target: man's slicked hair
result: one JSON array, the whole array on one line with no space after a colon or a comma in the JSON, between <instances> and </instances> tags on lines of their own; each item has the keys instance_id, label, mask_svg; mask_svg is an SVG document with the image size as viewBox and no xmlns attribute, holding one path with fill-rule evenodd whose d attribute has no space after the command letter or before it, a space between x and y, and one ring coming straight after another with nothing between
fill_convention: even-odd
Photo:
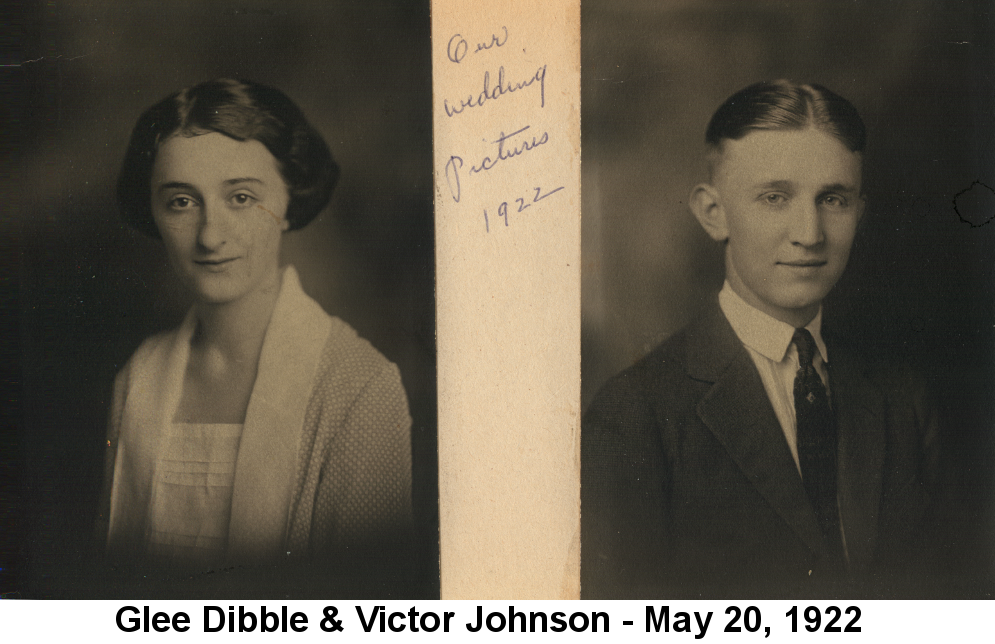
<instances>
[{"instance_id":1,"label":"man's slicked hair","mask_svg":"<svg viewBox=\"0 0 995 644\"><path fill-rule=\"evenodd\" d=\"M711 149L719 150L724 140L737 140L756 130L789 130L813 127L833 136L852 152L863 153L866 142L866 131L864 123L856 109L849 101L820 85L795 83L786 79L756 83L736 92L719 107L711 118L706 131L706 142Z\"/></svg>"}]
</instances>

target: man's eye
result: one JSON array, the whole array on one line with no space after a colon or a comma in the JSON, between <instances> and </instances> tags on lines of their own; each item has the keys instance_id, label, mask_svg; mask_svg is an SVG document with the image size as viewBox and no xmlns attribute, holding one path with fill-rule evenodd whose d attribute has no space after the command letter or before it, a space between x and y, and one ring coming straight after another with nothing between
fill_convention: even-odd
<instances>
[{"instance_id":1,"label":"man's eye","mask_svg":"<svg viewBox=\"0 0 995 644\"><path fill-rule=\"evenodd\" d=\"M774 205L779 205L783 203L786 199L783 194L775 193L771 193L764 195L763 199L767 204Z\"/></svg>"},{"instance_id":2,"label":"man's eye","mask_svg":"<svg viewBox=\"0 0 995 644\"><path fill-rule=\"evenodd\" d=\"M824 204L830 207L835 208L844 208L847 204L846 200L841 197L837 195L826 195L822 200Z\"/></svg>"}]
</instances>

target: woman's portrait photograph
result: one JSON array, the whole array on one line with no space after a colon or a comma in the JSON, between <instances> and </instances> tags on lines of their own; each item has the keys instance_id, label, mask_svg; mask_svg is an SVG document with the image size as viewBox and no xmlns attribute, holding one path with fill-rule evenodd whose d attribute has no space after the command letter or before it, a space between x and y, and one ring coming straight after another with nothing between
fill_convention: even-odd
<instances>
[{"instance_id":1,"label":"woman's portrait photograph","mask_svg":"<svg viewBox=\"0 0 995 644\"><path fill-rule=\"evenodd\" d=\"M9 114L4 137L16 137L21 154L3 181L21 205L2 226L14 249L17 348L13 363L21 384L5 464L3 588L7 597L99 597L434 598L439 593L432 180L431 72L428 3L290 2L31 5L24 8L25 60L3 72L20 84L19 103Z\"/></svg>"}]
</instances>

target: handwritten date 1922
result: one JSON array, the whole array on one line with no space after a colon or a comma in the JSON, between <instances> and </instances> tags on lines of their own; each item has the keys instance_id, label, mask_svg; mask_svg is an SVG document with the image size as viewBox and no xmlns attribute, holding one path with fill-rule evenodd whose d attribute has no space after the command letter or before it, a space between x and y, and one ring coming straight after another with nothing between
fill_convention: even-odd
<instances>
[{"instance_id":1,"label":"handwritten date 1922","mask_svg":"<svg viewBox=\"0 0 995 644\"><path fill-rule=\"evenodd\" d=\"M534 197L529 203L526 198L519 197L513 200L513 203L517 203L517 213L521 213L532 205L564 189L564 185L543 193L541 187L536 187ZM509 202L502 202L499 206L497 212L499 217L503 218L505 227L509 226ZM485 222L485 229L489 234L489 219L487 210L483 210ZM516 208L513 204L510 208Z\"/></svg>"}]
</instances>

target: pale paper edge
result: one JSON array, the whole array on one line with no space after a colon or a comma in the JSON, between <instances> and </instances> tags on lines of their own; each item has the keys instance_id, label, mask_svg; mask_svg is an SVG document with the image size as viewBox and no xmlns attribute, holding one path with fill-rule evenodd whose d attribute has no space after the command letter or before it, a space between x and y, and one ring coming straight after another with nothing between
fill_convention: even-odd
<instances>
[{"instance_id":1,"label":"pale paper edge","mask_svg":"<svg viewBox=\"0 0 995 644\"><path fill-rule=\"evenodd\" d=\"M433 82L439 437L441 592L442 599L574 599L580 591L580 1L487 0L469 6L458 0L432 0ZM557 128L555 153L522 165L522 171L506 176L508 196L547 172L560 174L565 193L549 199L539 215L482 236L483 220L468 219L466 202L455 205L448 194L442 168L455 147L479 144L480 136L455 137L442 109L443 98L452 98L453 78L464 72L447 59L447 43L454 32L484 38L506 25L513 39L523 34L534 35L529 42L514 40L529 57L540 56L549 73L543 118L552 114ZM479 109L483 132L514 126L507 113L511 100L493 110ZM461 85L469 87L479 84L467 77Z\"/></svg>"}]
</instances>

